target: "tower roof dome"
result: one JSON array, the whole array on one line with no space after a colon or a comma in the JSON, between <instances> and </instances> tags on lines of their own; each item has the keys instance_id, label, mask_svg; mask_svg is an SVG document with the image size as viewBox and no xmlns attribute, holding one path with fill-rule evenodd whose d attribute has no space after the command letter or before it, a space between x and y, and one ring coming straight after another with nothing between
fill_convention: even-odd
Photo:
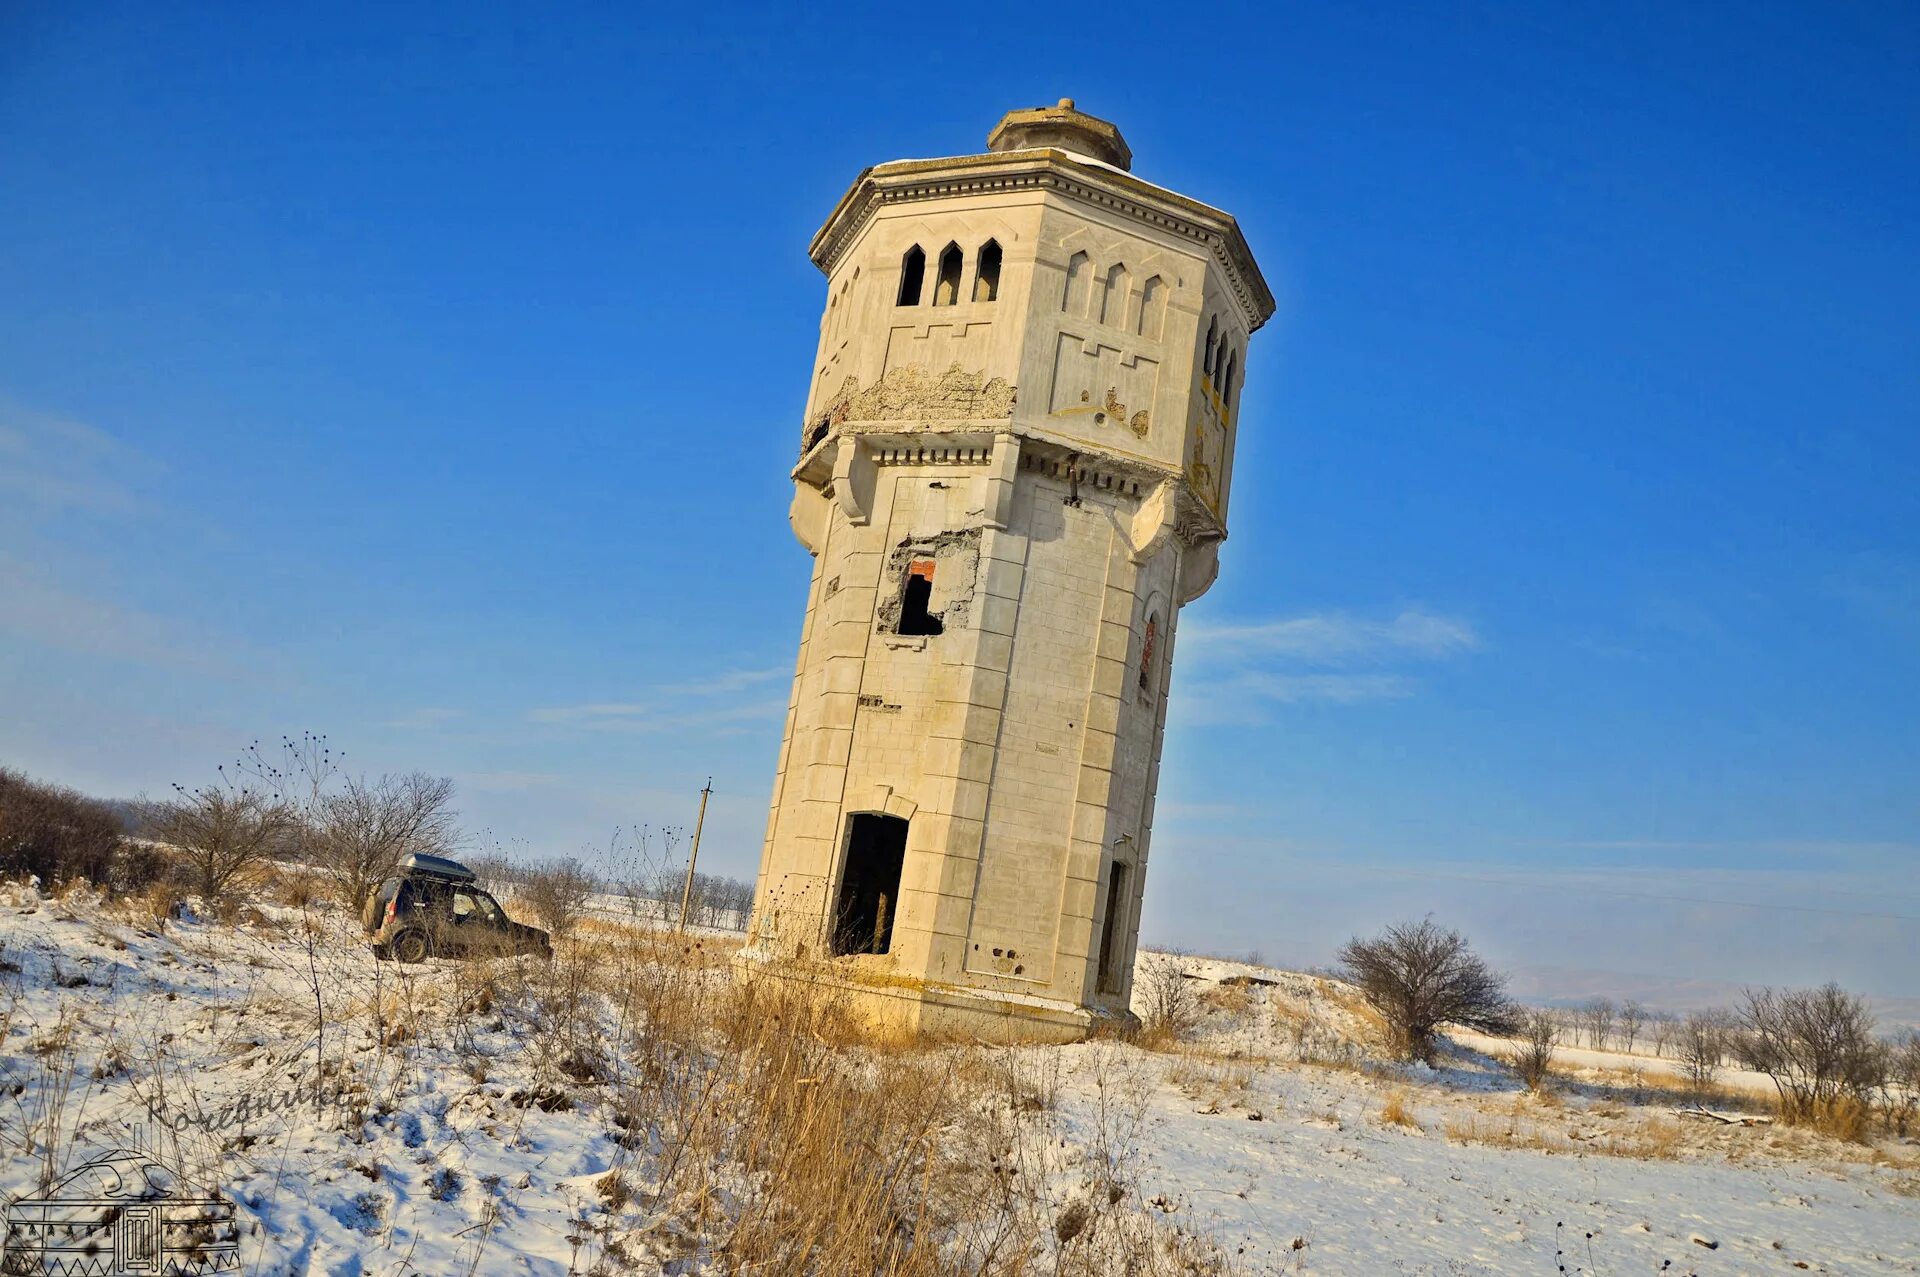
<instances>
[{"instance_id":1,"label":"tower roof dome","mask_svg":"<svg viewBox=\"0 0 1920 1277\"><path fill-rule=\"evenodd\" d=\"M1061 98L1056 106L1016 109L1007 113L988 135L988 151L999 152L1052 147L1085 155L1125 171L1131 171L1132 152L1117 127L1110 122L1079 111L1072 98Z\"/></svg>"}]
</instances>

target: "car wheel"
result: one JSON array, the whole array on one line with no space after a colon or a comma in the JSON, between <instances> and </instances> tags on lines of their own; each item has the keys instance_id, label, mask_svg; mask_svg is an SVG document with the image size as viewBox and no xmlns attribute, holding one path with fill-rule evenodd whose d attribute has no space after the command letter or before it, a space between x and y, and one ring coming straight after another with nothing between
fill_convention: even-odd
<instances>
[{"instance_id":1,"label":"car wheel","mask_svg":"<svg viewBox=\"0 0 1920 1277\"><path fill-rule=\"evenodd\" d=\"M423 932L411 931L404 934L395 940L391 946L392 957L405 964L416 964L424 961L429 955L430 948L427 937Z\"/></svg>"}]
</instances>

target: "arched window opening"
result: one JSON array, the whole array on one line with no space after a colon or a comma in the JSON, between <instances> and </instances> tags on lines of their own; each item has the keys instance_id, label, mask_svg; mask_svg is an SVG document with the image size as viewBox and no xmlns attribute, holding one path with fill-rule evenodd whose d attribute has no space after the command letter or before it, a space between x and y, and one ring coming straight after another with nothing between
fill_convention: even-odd
<instances>
[{"instance_id":1,"label":"arched window opening","mask_svg":"<svg viewBox=\"0 0 1920 1277\"><path fill-rule=\"evenodd\" d=\"M1085 252L1076 252L1069 261L1061 305L1064 312L1077 316L1086 314L1089 299L1091 267L1090 259Z\"/></svg>"},{"instance_id":2,"label":"arched window opening","mask_svg":"<svg viewBox=\"0 0 1920 1277\"><path fill-rule=\"evenodd\" d=\"M1161 277L1155 275L1143 284L1141 308L1137 330L1139 335L1150 340L1158 340L1162 334L1166 305L1166 287Z\"/></svg>"},{"instance_id":3,"label":"arched window opening","mask_svg":"<svg viewBox=\"0 0 1920 1277\"><path fill-rule=\"evenodd\" d=\"M1151 614L1147 619L1142 643L1141 654L1137 679L1139 690L1151 694L1158 621L1157 614Z\"/></svg>"},{"instance_id":4,"label":"arched window opening","mask_svg":"<svg viewBox=\"0 0 1920 1277\"><path fill-rule=\"evenodd\" d=\"M880 813L859 813L850 817L845 861L836 902L832 947L835 955L888 953L897 910L909 821Z\"/></svg>"},{"instance_id":5,"label":"arched window opening","mask_svg":"<svg viewBox=\"0 0 1920 1277\"><path fill-rule=\"evenodd\" d=\"M1218 332L1217 317L1210 317L1203 359L1203 372L1209 376L1215 375L1215 352L1218 341Z\"/></svg>"},{"instance_id":6,"label":"arched window opening","mask_svg":"<svg viewBox=\"0 0 1920 1277\"><path fill-rule=\"evenodd\" d=\"M1118 326L1125 324L1130 278L1129 273L1124 263L1115 263L1108 271L1105 278L1099 318L1100 322Z\"/></svg>"},{"instance_id":7,"label":"arched window opening","mask_svg":"<svg viewBox=\"0 0 1920 1277\"><path fill-rule=\"evenodd\" d=\"M1234 380L1237 368L1237 351L1226 354L1224 366L1219 383L1219 392L1223 407L1230 404Z\"/></svg>"},{"instance_id":8,"label":"arched window opening","mask_svg":"<svg viewBox=\"0 0 1920 1277\"><path fill-rule=\"evenodd\" d=\"M956 243L950 243L942 253L938 265L937 280L933 297L933 306L951 306L957 303L962 275L962 252Z\"/></svg>"},{"instance_id":9,"label":"arched window opening","mask_svg":"<svg viewBox=\"0 0 1920 1277\"><path fill-rule=\"evenodd\" d=\"M897 632L904 636L936 636L943 633L942 617L930 611L935 564L932 560L917 560L911 563L903 586L902 601Z\"/></svg>"},{"instance_id":10,"label":"arched window opening","mask_svg":"<svg viewBox=\"0 0 1920 1277\"><path fill-rule=\"evenodd\" d=\"M979 251L973 297L974 302L991 302L996 301L1002 257L1002 251L996 240L989 240Z\"/></svg>"},{"instance_id":11,"label":"arched window opening","mask_svg":"<svg viewBox=\"0 0 1920 1277\"><path fill-rule=\"evenodd\" d=\"M906 254L903 260L901 280L897 300L898 306L916 306L920 304L926 261L925 252L916 244Z\"/></svg>"}]
</instances>

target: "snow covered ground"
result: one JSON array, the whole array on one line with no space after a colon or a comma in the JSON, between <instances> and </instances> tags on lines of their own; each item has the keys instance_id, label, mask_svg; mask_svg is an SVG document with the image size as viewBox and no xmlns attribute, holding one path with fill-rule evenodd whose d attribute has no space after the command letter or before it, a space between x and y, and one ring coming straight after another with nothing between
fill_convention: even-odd
<instances>
[{"instance_id":1,"label":"snow covered ground","mask_svg":"<svg viewBox=\"0 0 1920 1277\"><path fill-rule=\"evenodd\" d=\"M483 980L474 966L395 967L370 960L345 914L260 905L232 923L108 917L82 895L59 901L0 887L0 1195L10 1200L107 1149L138 1144L191 1180L219 1184L236 1201L248 1274L462 1274L727 1271L692 1229L685 1198L649 1191L672 1177L648 1157L661 1143L621 1128L579 1048L557 1040L502 1004L524 959ZM1195 1231L1220 1247L1236 1271L1339 1274L1768 1273L1920 1273L1920 1144L1860 1148L1786 1129L1680 1121L1660 1087L1569 1080L1551 1102L1523 1096L1499 1064L1464 1039L1439 1069L1389 1067L1373 1051L1371 1015L1336 981L1225 962L1146 955L1145 963L1180 962L1203 1011L1189 1042L1162 1052L1116 1042L964 1052L974 1073L993 1069L1013 1080L981 1094L1019 1094L1018 1118L990 1126L992 1147L950 1149L956 1160L992 1164L1047 1236L1040 1273L1070 1266L1078 1213L1110 1201L1138 1211L1110 1225ZM745 1187L699 1184L723 1212ZM608 1171L626 1167L633 1200L609 1193ZM316 1059L326 1059L323 1107L312 1105Z\"/></svg>"}]
</instances>

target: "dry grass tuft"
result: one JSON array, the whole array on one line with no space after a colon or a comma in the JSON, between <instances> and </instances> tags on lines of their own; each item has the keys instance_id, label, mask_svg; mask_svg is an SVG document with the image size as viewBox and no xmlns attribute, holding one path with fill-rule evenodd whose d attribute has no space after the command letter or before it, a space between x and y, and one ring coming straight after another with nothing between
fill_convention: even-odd
<instances>
[{"instance_id":1,"label":"dry grass tuft","mask_svg":"<svg viewBox=\"0 0 1920 1277\"><path fill-rule=\"evenodd\" d=\"M1425 1128L1406 1107L1407 1093L1403 1087L1389 1092L1383 1104L1379 1117L1382 1124L1396 1126L1416 1132L1422 1132Z\"/></svg>"}]
</instances>

